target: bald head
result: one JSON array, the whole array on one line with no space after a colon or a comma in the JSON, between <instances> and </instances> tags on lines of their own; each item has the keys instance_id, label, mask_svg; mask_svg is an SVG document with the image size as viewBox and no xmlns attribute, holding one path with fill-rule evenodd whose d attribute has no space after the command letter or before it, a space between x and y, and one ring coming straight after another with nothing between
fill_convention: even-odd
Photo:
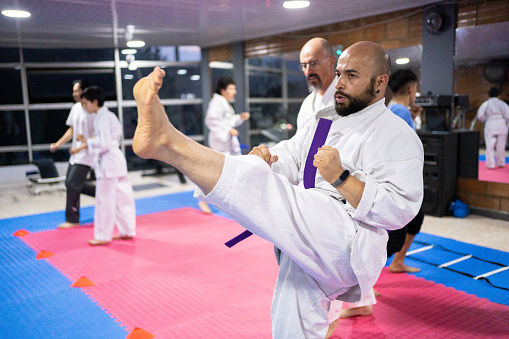
<instances>
[{"instance_id":1,"label":"bald head","mask_svg":"<svg viewBox=\"0 0 509 339\"><path fill-rule=\"evenodd\" d=\"M316 37L318 38L313 38L306 43L301 50L301 54L304 53L318 53L323 54L323 57L334 56L332 48L329 42L326 40L322 38Z\"/></svg>"},{"instance_id":2,"label":"bald head","mask_svg":"<svg viewBox=\"0 0 509 339\"><path fill-rule=\"evenodd\" d=\"M326 40L322 38L313 38L306 43L301 49L300 56L301 69L306 77L310 91L318 91L322 96L334 79L334 70L335 58L330 43Z\"/></svg>"},{"instance_id":3,"label":"bald head","mask_svg":"<svg viewBox=\"0 0 509 339\"><path fill-rule=\"evenodd\" d=\"M391 71L391 63L390 58L385 49L381 46L373 42L367 41L361 41L356 43L355 43L346 49L341 56L341 57L345 56L349 54L352 56L363 58L365 64L367 65L371 64L373 68L373 76L385 74L390 77Z\"/></svg>"}]
</instances>

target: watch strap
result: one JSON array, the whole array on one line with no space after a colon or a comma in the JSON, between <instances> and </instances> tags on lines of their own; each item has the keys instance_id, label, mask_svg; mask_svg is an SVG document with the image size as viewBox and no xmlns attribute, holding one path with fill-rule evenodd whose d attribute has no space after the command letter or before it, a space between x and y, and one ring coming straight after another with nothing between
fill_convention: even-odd
<instances>
[{"instance_id":1,"label":"watch strap","mask_svg":"<svg viewBox=\"0 0 509 339\"><path fill-rule=\"evenodd\" d=\"M344 170L344 171L335 182L334 181L331 185L335 188L339 187L340 185L344 183L344 182L348 177L350 174L351 173L347 170Z\"/></svg>"}]
</instances>

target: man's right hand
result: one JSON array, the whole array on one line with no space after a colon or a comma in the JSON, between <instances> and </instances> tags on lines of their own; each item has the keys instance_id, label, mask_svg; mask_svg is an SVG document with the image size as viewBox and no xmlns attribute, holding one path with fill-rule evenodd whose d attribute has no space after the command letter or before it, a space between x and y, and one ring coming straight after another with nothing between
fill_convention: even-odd
<instances>
[{"instance_id":1,"label":"man's right hand","mask_svg":"<svg viewBox=\"0 0 509 339\"><path fill-rule=\"evenodd\" d=\"M267 146L263 145L259 145L261 146L254 147L249 154L250 155L254 155L258 156L262 159L270 166L274 163L278 161L278 156L276 155L272 155L269 150Z\"/></svg>"},{"instance_id":2,"label":"man's right hand","mask_svg":"<svg viewBox=\"0 0 509 339\"><path fill-rule=\"evenodd\" d=\"M52 153L56 151L58 148L57 144L55 143L51 143L50 146L50 152L52 152Z\"/></svg>"}]
</instances>

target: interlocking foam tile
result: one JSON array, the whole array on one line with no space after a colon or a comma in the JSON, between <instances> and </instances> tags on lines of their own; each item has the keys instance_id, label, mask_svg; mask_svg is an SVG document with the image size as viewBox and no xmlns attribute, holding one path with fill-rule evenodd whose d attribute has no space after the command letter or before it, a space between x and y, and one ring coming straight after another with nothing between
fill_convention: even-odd
<instances>
[{"instance_id":1,"label":"interlocking foam tile","mask_svg":"<svg viewBox=\"0 0 509 339\"><path fill-rule=\"evenodd\" d=\"M84 276L93 281L96 286L84 288L84 292L99 306L129 329L139 327L161 338L188 338L193 332L198 337L220 338L221 334L229 338L241 337L249 333L250 338L266 338L271 336L270 307L277 271L272 244L253 236L234 249L229 249L222 244L243 229L230 219L206 214L191 207L171 211L144 215L137 217L137 237L128 241L112 241L108 246L92 247L87 245L85 241L93 235L92 227L85 227L36 233L24 238L25 242L36 250L44 248L56 254L48 261L72 281Z\"/></svg>"},{"instance_id":2,"label":"interlocking foam tile","mask_svg":"<svg viewBox=\"0 0 509 339\"><path fill-rule=\"evenodd\" d=\"M377 298L377 304L373 306L373 314L370 316L342 319L332 338L336 339L359 338L455 338L461 339L468 338L509 338L509 332L506 327L509 320L509 307L504 305L496 304L469 294L406 274L391 274L386 266L374 288L382 295Z\"/></svg>"},{"instance_id":3,"label":"interlocking foam tile","mask_svg":"<svg viewBox=\"0 0 509 339\"><path fill-rule=\"evenodd\" d=\"M455 270L473 275L477 275L500 268L501 266L491 264L489 261L499 263L509 267L509 253L457 241L424 233L418 233L414 242L421 242L434 244L436 246L432 250L421 252L408 256L405 261L407 265L421 268L421 272L414 275L481 297L500 304L509 305L509 291L493 287L483 280L474 280L473 278L442 268L437 268L435 265L450 261L451 253L446 250L451 250L461 254L455 254L456 257L460 257L464 254L470 254L483 260L472 258L455 264L449 267ZM487 278L494 284L504 288L509 289L509 279L504 279L509 276L509 271L503 271ZM410 250L424 246L422 244L416 243L411 246ZM440 260L440 255L444 255L443 260ZM388 262L389 265L392 258Z\"/></svg>"}]
</instances>

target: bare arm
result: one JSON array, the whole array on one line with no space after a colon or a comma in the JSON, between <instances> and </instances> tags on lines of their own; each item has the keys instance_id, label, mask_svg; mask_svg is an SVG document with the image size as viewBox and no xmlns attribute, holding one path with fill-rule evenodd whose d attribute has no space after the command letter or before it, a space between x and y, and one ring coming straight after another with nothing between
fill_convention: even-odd
<instances>
[{"instance_id":1,"label":"bare arm","mask_svg":"<svg viewBox=\"0 0 509 339\"><path fill-rule=\"evenodd\" d=\"M52 143L50 146L50 150L51 152L55 152L59 147L72 139L73 135L73 128L72 126L68 128L68 129L63 135L56 143Z\"/></svg>"}]
</instances>

